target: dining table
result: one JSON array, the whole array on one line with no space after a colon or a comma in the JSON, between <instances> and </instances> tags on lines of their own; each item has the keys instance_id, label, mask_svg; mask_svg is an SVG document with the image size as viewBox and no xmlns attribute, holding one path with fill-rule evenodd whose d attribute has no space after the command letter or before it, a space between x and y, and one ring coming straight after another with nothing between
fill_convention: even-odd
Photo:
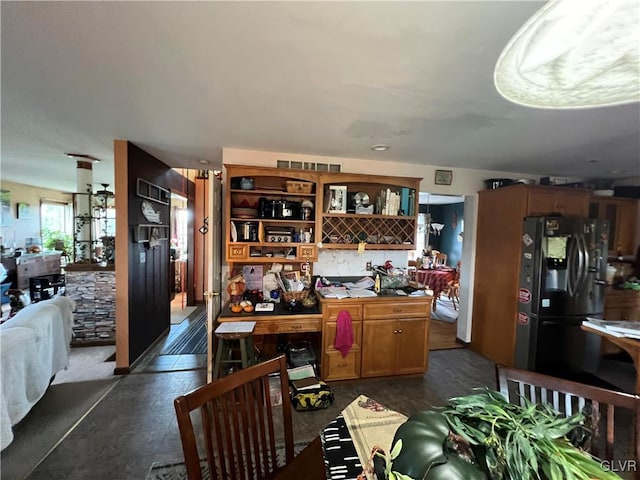
<instances>
[{"instance_id":1,"label":"dining table","mask_svg":"<svg viewBox=\"0 0 640 480\"><path fill-rule=\"evenodd\" d=\"M582 325L580 329L598 335L606 339L615 345L626 351L632 359L636 372L636 379L635 388L636 394L640 394L640 340L627 337L618 337L597 329L592 328L586 325Z\"/></svg>"},{"instance_id":2,"label":"dining table","mask_svg":"<svg viewBox=\"0 0 640 480\"><path fill-rule=\"evenodd\" d=\"M450 267L439 267L431 269L416 269L416 281L422 284L433 291L433 299L432 310L435 311L437 300L442 292L447 288L449 282L455 280L456 270Z\"/></svg>"},{"instance_id":3,"label":"dining table","mask_svg":"<svg viewBox=\"0 0 640 480\"><path fill-rule=\"evenodd\" d=\"M320 432L298 456L295 461L284 467L273 479L280 480L303 479L308 480L356 480L370 461L370 452L374 446L389 450L396 430L407 418L404 414L397 412L366 396L360 395L354 400Z\"/></svg>"}]
</instances>

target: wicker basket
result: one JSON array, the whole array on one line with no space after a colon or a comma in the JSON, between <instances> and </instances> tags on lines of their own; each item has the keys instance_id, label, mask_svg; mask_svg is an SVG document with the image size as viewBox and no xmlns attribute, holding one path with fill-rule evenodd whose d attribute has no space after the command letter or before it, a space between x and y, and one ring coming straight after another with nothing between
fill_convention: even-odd
<instances>
[{"instance_id":1,"label":"wicker basket","mask_svg":"<svg viewBox=\"0 0 640 480\"><path fill-rule=\"evenodd\" d=\"M308 194L312 193L313 184L312 182L296 181L286 181L286 191L289 193L295 193Z\"/></svg>"},{"instance_id":2,"label":"wicker basket","mask_svg":"<svg viewBox=\"0 0 640 480\"><path fill-rule=\"evenodd\" d=\"M305 290L295 292L287 291L283 291L282 293L282 297L285 302L290 302L294 300L297 301L301 301L306 298L309 294L309 289L303 289Z\"/></svg>"}]
</instances>

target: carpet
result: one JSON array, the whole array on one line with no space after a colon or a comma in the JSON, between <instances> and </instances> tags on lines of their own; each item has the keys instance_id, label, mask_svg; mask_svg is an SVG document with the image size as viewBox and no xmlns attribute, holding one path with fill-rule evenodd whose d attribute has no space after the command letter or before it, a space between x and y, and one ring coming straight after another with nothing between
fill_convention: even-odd
<instances>
[{"instance_id":1,"label":"carpet","mask_svg":"<svg viewBox=\"0 0 640 480\"><path fill-rule=\"evenodd\" d=\"M186 467L183 461L175 461L173 462L167 462L163 463L159 462L154 462L150 468L144 480L187 480ZM201 470L203 478L209 478L209 469L206 460L201 460ZM298 443L294 443L294 455L298 454L307 446L307 442L302 442ZM276 447L277 449L276 455L278 463L284 458L284 447Z\"/></svg>"},{"instance_id":2,"label":"carpet","mask_svg":"<svg viewBox=\"0 0 640 480\"><path fill-rule=\"evenodd\" d=\"M188 327L174 340L168 345L163 348L159 355L175 355L198 354L207 354L206 309L202 308L195 311L189 321Z\"/></svg>"}]
</instances>

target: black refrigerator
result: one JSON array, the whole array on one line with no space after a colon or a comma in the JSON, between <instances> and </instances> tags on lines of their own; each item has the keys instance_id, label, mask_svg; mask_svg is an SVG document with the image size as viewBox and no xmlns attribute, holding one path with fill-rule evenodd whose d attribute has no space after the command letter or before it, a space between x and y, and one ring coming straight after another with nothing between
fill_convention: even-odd
<instances>
[{"instance_id":1,"label":"black refrigerator","mask_svg":"<svg viewBox=\"0 0 640 480\"><path fill-rule=\"evenodd\" d=\"M603 318L609 224L606 220L566 217L527 217L524 221L521 240L522 254L518 295L518 309L516 334L515 367L561 377L580 380L584 374L595 374L598 367L600 355L600 337L581 330L580 325L587 316Z\"/></svg>"}]
</instances>

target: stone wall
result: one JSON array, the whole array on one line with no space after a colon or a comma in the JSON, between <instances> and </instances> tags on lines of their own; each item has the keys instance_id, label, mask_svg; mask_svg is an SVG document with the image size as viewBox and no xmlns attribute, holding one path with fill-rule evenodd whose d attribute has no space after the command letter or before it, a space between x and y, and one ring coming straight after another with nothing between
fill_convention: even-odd
<instances>
[{"instance_id":1,"label":"stone wall","mask_svg":"<svg viewBox=\"0 0 640 480\"><path fill-rule=\"evenodd\" d=\"M75 301L77 305L75 313L73 330L74 334L71 345L96 345L115 344L115 271L66 271L66 294Z\"/></svg>"}]
</instances>

